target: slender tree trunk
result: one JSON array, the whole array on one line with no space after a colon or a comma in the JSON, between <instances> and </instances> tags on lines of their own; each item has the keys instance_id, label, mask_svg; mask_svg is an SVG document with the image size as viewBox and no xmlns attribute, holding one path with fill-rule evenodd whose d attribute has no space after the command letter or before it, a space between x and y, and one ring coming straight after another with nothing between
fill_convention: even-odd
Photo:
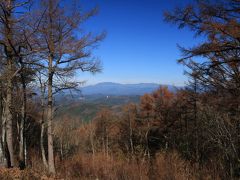
<instances>
[{"instance_id":1,"label":"slender tree trunk","mask_svg":"<svg viewBox=\"0 0 240 180\"><path fill-rule=\"evenodd\" d=\"M41 152L43 163L45 168L48 169L48 165L47 161L46 156L44 145L44 135L45 125L43 121L41 124L41 135L40 140Z\"/></svg>"},{"instance_id":2,"label":"slender tree trunk","mask_svg":"<svg viewBox=\"0 0 240 180\"><path fill-rule=\"evenodd\" d=\"M2 166L6 167L7 166L6 162L5 151L5 142L6 144L5 139L5 123L3 102L2 91L0 92L1 94L1 100L0 107L1 105L0 109L1 127L1 136L0 141L1 139L0 146L0 156L1 162L0 162Z\"/></svg>"},{"instance_id":3,"label":"slender tree trunk","mask_svg":"<svg viewBox=\"0 0 240 180\"><path fill-rule=\"evenodd\" d=\"M24 140L25 138L25 129L26 113L26 106L27 102L26 93L26 86L25 79L23 75L24 74L21 74L22 88L22 97L23 95L22 100L21 116L20 129L20 138L19 147L20 145L19 150L19 167L20 169L24 169L26 165L25 162L25 152L24 154L25 146L24 148L25 144Z\"/></svg>"},{"instance_id":4,"label":"slender tree trunk","mask_svg":"<svg viewBox=\"0 0 240 180\"><path fill-rule=\"evenodd\" d=\"M24 137L24 158L25 166L29 165L26 163L28 163L27 160L27 148L26 135Z\"/></svg>"},{"instance_id":5,"label":"slender tree trunk","mask_svg":"<svg viewBox=\"0 0 240 180\"><path fill-rule=\"evenodd\" d=\"M198 124L197 109L197 80L198 79L194 78L194 120L195 124L194 124L196 129L195 131L196 149L196 158L198 166L199 166L199 137L198 128Z\"/></svg>"},{"instance_id":6,"label":"slender tree trunk","mask_svg":"<svg viewBox=\"0 0 240 180\"><path fill-rule=\"evenodd\" d=\"M55 174L54 156L53 149L53 135L52 130L53 112L53 101L52 86L53 80L52 63L53 57L51 56L49 56L49 67L48 84L48 96L47 113L47 121L48 139L48 166L49 172Z\"/></svg>"},{"instance_id":7,"label":"slender tree trunk","mask_svg":"<svg viewBox=\"0 0 240 180\"><path fill-rule=\"evenodd\" d=\"M47 113L47 121L48 139L48 166L49 172L55 174L54 156L53 147L53 137L52 130L53 112L53 95L52 91L53 83L53 73L54 75L53 67L54 51L55 53L54 48L53 29L53 21L52 17L53 9L53 1L51 0L49 0L49 47L50 53L48 59L48 94Z\"/></svg>"},{"instance_id":8,"label":"slender tree trunk","mask_svg":"<svg viewBox=\"0 0 240 180\"><path fill-rule=\"evenodd\" d=\"M5 150L6 142L6 120L4 114L4 108L2 102L1 105L1 140L0 149L1 147L0 151L1 165L5 167L7 167L7 162Z\"/></svg>"},{"instance_id":9,"label":"slender tree trunk","mask_svg":"<svg viewBox=\"0 0 240 180\"><path fill-rule=\"evenodd\" d=\"M41 152L43 163L45 168L48 169L48 164L46 156L46 154L44 146L44 141L45 125L45 99L44 101L45 97L45 85L41 80L41 76L39 79L41 86L41 107L42 111L41 120L41 126L40 143Z\"/></svg>"}]
</instances>

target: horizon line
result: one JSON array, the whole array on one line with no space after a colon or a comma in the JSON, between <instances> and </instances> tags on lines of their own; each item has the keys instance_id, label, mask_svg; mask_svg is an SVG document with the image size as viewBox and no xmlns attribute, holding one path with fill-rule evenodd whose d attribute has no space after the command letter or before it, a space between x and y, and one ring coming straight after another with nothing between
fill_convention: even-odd
<instances>
[{"instance_id":1,"label":"horizon line","mask_svg":"<svg viewBox=\"0 0 240 180\"><path fill-rule=\"evenodd\" d=\"M186 83L179 85L175 85L178 83L171 83L167 84L169 83L165 83L149 82L139 82L133 83L135 82L125 83L119 82L105 81L101 81L103 82L90 83L90 84L86 82L83 83L82 87L92 86L100 84L109 83L115 84L126 85L130 85L145 84L153 84L163 86L169 86L180 87L185 86L184 84Z\"/></svg>"}]
</instances>

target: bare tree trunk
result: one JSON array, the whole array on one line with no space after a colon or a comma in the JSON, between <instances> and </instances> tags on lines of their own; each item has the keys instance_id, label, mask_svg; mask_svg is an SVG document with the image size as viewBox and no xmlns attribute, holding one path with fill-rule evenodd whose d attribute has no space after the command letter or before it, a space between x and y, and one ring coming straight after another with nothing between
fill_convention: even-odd
<instances>
[{"instance_id":1,"label":"bare tree trunk","mask_svg":"<svg viewBox=\"0 0 240 180\"><path fill-rule=\"evenodd\" d=\"M47 118L48 122L47 120L48 129L47 127L48 133L48 164L49 172L51 173L55 173L54 159L53 148L53 142L52 125L52 118L53 120L52 111L52 93L50 90L49 94L48 109ZM52 88L51 85L49 85L50 89Z\"/></svg>"},{"instance_id":2,"label":"bare tree trunk","mask_svg":"<svg viewBox=\"0 0 240 180\"><path fill-rule=\"evenodd\" d=\"M5 109L6 125L6 139L10 162L10 167L14 167L15 165L14 153L13 142L13 118L11 110L12 108L12 102L13 86L13 82L14 74L12 74L13 70L13 55L14 55L11 44L13 38L12 25L13 21L12 20L12 6L13 0L8 0L7 2L7 6L5 14L5 17L6 21L4 26L5 46L4 50L7 57L7 78L6 97Z\"/></svg>"},{"instance_id":3,"label":"bare tree trunk","mask_svg":"<svg viewBox=\"0 0 240 180\"><path fill-rule=\"evenodd\" d=\"M41 86L41 107L42 111L41 122L41 126L40 143L41 152L43 163L45 168L48 169L48 162L47 162L45 150L44 145L44 140L45 124L45 105L44 101L45 97L45 85L42 81L41 77L39 77L39 81Z\"/></svg>"},{"instance_id":4,"label":"bare tree trunk","mask_svg":"<svg viewBox=\"0 0 240 180\"><path fill-rule=\"evenodd\" d=\"M48 139L48 166L49 172L55 174L54 156L53 149L53 135L52 130L53 112L53 101L52 86L53 80L52 63L53 58L51 55L49 58L49 67L48 84L48 96L47 113L47 121Z\"/></svg>"},{"instance_id":5,"label":"bare tree trunk","mask_svg":"<svg viewBox=\"0 0 240 180\"><path fill-rule=\"evenodd\" d=\"M25 146L24 148L25 144L24 140L25 138L25 129L26 113L26 106L27 102L26 93L26 85L25 80L23 74L21 74L22 88L22 97L23 95L22 102L21 114L20 131L20 138L19 147L20 145L19 150L19 167L20 169L24 169L26 165L25 162L25 152L24 154Z\"/></svg>"},{"instance_id":6,"label":"bare tree trunk","mask_svg":"<svg viewBox=\"0 0 240 180\"><path fill-rule=\"evenodd\" d=\"M6 140L9 153L10 159L10 166L13 167L15 166L14 152L13 145L13 121L11 109L12 105L12 96L13 86L11 77L8 77L7 83L7 87L6 104L5 110L6 120Z\"/></svg>"},{"instance_id":7,"label":"bare tree trunk","mask_svg":"<svg viewBox=\"0 0 240 180\"><path fill-rule=\"evenodd\" d=\"M6 160L4 150L4 142L1 137L0 148L0 166L6 167Z\"/></svg>"},{"instance_id":8,"label":"bare tree trunk","mask_svg":"<svg viewBox=\"0 0 240 180\"><path fill-rule=\"evenodd\" d=\"M43 121L41 124L41 135L40 140L41 152L43 163L45 168L48 169L48 165L47 161L46 156L44 145L44 135L45 125Z\"/></svg>"},{"instance_id":9,"label":"bare tree trunk","mask_svg":"<svg viewBox=\"0 0 240 180\"><path fill-rule=\"evenodd\" d=\"M5 167L10 167L11 165L8 151L7 147L6 136L6 121L5 108L3 109L2 120L2 132L1 136L2 140L2 145L4 156L6 161L5 162Z\"/></svg>"},{"instance_id":10,"label":"bare tree trunk","mask_svg":"<svg viewBox=\"0 0 240 180\"><path fill-rule=\"evenodd\" d=\"M2 84L1 86L1 92L0 92L1 94L0 99L1 97L0 101L1 99L0 107L1 105L0 110L1 125L0 123L1 126L1 130L0 145L0 162L1 166L2 166L6 167L6 163L5 150L4 145L5 147L5 125L4 110L3 102L2 89Z\"/></svg>"},{"instance_id":11,"label":"bare tree trunk","mask_svg":"<svg viewBox=\"0 0 240 180\"><path fill-rule=\"evenodd\" d=\"M2 162L0 162L2 166L6 167L7 166L5 154L5 146L6 142L5 141L5 122L4 111L3 107L2 96L1 97L1 110L0 108L1 114L0 113L1 118L0 116L1 120L1 136L0 141L1 139L0 146L0 159L1 159L0 161Z\"/></svg>"},{"instance_id":12,"label":"bare tree trunk","mask_svg":"<svg viewBox=\"0 0 240 180\"><path fill-rule=\"evenodd\" d=\"M2 115L1 119L2 117L2 130L1 134L2 146L3 152L6 162L5 167L10 167L11 165L8 151L7 147L6 136L6 115L5 111L6 105L6 98L4 101L5 103L3 103Z\"/></svg>"},{"instance_id":13,"label":"bare tree trunk","mask_svg":"<svg viewBox=\"0 0 240 180\"><path fill-rule=\"evenodd\" d=\"M52 90L53 84L53 73L54 75L53 67L54 49L53 30L53 21L52 17L53 7L53 1L51 0L49 2L49 47L50 53L48 59L48 94L47 113L47 122L48 140L48 166L49 172L55 174L54 156L53 147L53 137L52 130L53 112L53 94Z\"/></svg>"},{"instance_id":14,"label":"bare tree trunk","mask_svg":"<svg viewBox=\"0 0 240 180\"><path fill-rule=\"evenodd\" d=\"M27 147L26 138L26 134L24 137L24 158L25 166L29 165L27 163Z\"/></svg>"}]
</instances>

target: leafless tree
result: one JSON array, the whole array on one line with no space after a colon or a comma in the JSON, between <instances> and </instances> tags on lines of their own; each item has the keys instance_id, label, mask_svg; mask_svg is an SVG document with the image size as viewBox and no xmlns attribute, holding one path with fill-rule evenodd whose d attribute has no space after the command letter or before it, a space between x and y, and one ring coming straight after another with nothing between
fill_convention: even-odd
<instances>
[{"instance_id":1,"label":"leafless tree","mask_svg":"<svg viewBox=\"0 0 240 180\"><path fill-rule=\"evenodd\" d=\"M46 121L47 119L48 142L48 168L50 173L55 173L53 146L52 124L54 108L53 97L54 94L62 90L75 88L81 83L73 80L76 70L86 71L94 73L98 72L100 69L100 65L99 61L93 58L91 52L95 45L104 38L104 34L94 36L92 33L83 34L79 29L83 22L95 14L96 10L94 9L86 13L81 13L76 4L72 4L71 8L63 7L62 5L63 1L57 0L45 0L41 2L41 11L40 16L42 16L42 20L37 32L34 40L35 50L38 54L39 58L45 61L44 66L46 71L47 87L47 114Z\"/></svg>"}]
</instances>

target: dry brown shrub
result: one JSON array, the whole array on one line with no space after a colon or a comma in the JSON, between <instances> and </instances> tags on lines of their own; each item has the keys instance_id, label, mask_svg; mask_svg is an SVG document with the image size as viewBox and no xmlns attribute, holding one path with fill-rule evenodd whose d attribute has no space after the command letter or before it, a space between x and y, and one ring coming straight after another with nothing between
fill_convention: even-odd
<instances>
[{"instance_id":1,"label":"dry brown shrub","mask_svg":"<svg viewBox=\"0 0 240 180\"><path fill-rule=\"evenodd\" d=\"M213 177L206 170L202 170L197 172L195 167L188 162L184 160L175 152L168 153L164 152L158 153L155 158L151 161L146 158L144 159L122 159L114 157L107 156L101 152L94 155L90 154L80 153L67 160L60 165L60 175L66 179L93 179L116 180L140 180L138 179L147 180L151 179L166 180L179 180L192 179L190 180L198 179L198 174L203 174L202 179L210 179Z\"/></svg>"},{"instance_id":2,"label":"dry brown shrub","mask_svg":"<svg viewBox=\"0 0 240 180\"><path fill-rule=\"evenodd\" d=\"M191 179L193 180L197 178L193 175L193 173L189 163L185 161L175 152L169 153L163 152L156 154L156 164L157 174L159 178L159 179L170 180L176 179L177 180L182 180Z\"/></svg>"},{"instance_id":3,"label":"dry brown shrub","mask_svg":"<svg viewBox=\"0 0 240 180\"><path fill-rule=\"evenodd\" d=\"M51 176L44 173L46 172L38 172L31 168L28 168L24 170L20 170L17 168L0 168L0 180L63 180L63 179L55 175L56 176Z\"/></svg>"},{"instance_id":4,"label":"dry brown shrub","mask_svg":"<svg viewBox=\"0 0 240 180\"><path fill-rule=\"evenodd\" d=\"M178 153L174 151L175 152L161 152L156 155L155 165L156 173L158 177L158 179L169 180L184 180L189 179L193 180L197 179L208 180L214 179L217 180L221 179L219 175L215 173L214 175L213 172L212 167L209 166L211 165L207 165L207 167L200 167L195 164L191 164L191 163L183 159Z\"/></svg>"},{"instance_id":5,"label":"dry brown shrub","mask_svg":"<svg viewBox=\"0 0 240 180\"><path fill-rule=\"evenodd\" d=\"M134 162L136 161L128 162L125 160L117 159L104 155L104 153L98 153L94 155L88 154L79 154L66 161L62 167L62 172L63 176L67 179L99 179L114 180L118 179L125 180L130 179L134 180L143 179L147 179L147 169L144 164Z\"/></svg>"},{"instance_id":6,"label":"dry brown shrub","mask_svg":"<svg viewBox=\"0 0 240 180\"><path fill-rule=\"evenodd\" d=\"M57 164L58 175L54 177L47 174L46 171L40 171L41 168L34 169L32 168L21 171L17 168L13 168L9 169L3 168L0 169L0 180L10 180L14 179L25 180L33 180L38 179L45 180L64 179L69 180L80 179L117 180L150 180L154 179L161 180L181 180L190 179L192 180L199 179L199 177L204 180L217 179L221 179L217 176L212 176L211 172L208 168L197 170L196 166L189 163L181 158L177 152L159 152L151 161L147 158L138 158L140 159L133 158L129 159L117 158L112 156L108 156L102 152L94 154L88 153L79 153L68 159L64 161L59 161Z\"/></svg>"},{"instance_id":7,"label":"dry brown shrub","mask_svg":"<svg viewBox=\"0 0 240 180\"><path fill-rule=\"evenodd\" d=\"M36 180L41 179L41 176L33 172L32 170L28 169L22 171L17 168L11 168L9 169L5 168L1 168L0 171L0 179L3 180Z\"/></svg>"}]
</instances>

